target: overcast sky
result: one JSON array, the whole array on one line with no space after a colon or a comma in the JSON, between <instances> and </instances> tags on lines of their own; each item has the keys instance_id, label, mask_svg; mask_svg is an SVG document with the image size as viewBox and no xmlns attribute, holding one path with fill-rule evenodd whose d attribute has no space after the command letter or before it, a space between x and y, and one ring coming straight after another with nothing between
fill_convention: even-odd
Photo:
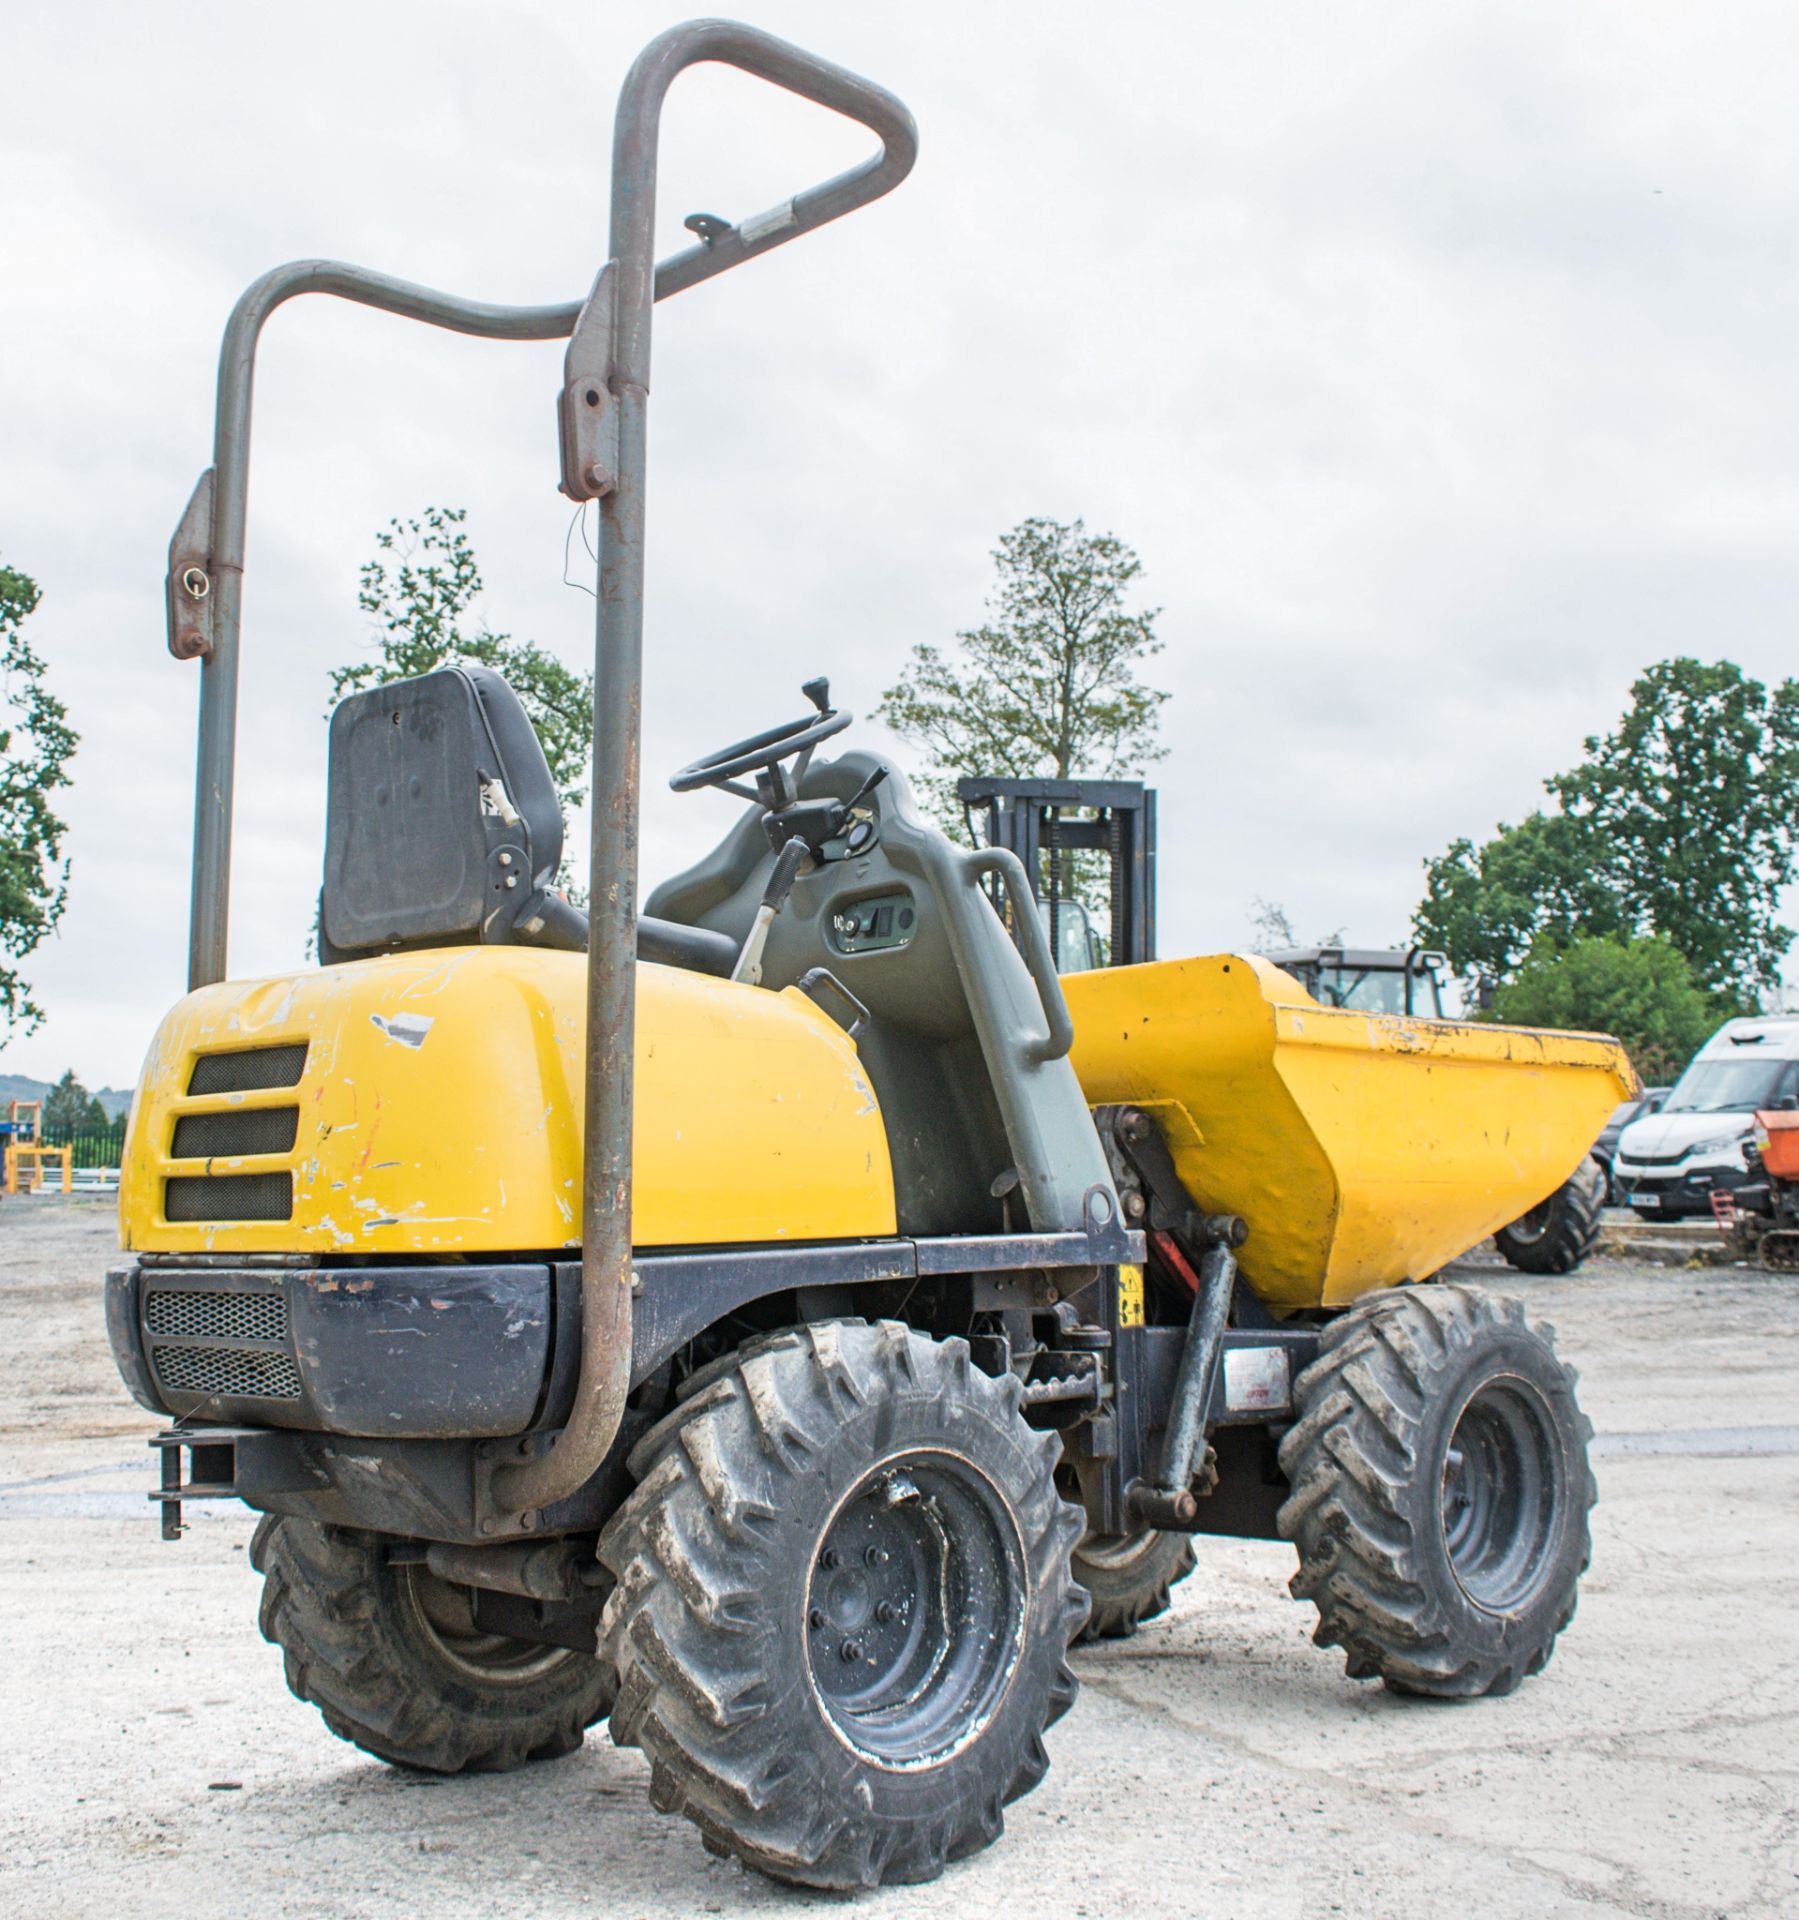
<instances>
[{"instance_id":1,"label":"overcast sky","mask_svg":"<svg viewBox=\"0 0 1799 1920\"><path fill-rule=\"evenodd\" d=\"M1799 495L1799 15L1789 5L1493 4L1032 4L759 0L752 19L889 85L914 109L923 146L913 178L874 208L657 309L646 662L646 887L717 837L732 803L666 793L666 771L797 706L797 683L819 670L866 712L916 643L979 620L996 535L1025 515L1081 516L1136 546L1167 645L1160 898L1165 953L1245 943L1252 895L1284 901L1300 930L1384 945L1404 937L1427 855L1527 811L1651 661L1685 650L1779 677L1792 668ZM0 555L44 588L32 632L84 738L68 812L74 884L61 934L30 966L49 1022L0 1052L0 1070L128 1085L159 1015L184 989L197 669L165 653L160 591L166 541L209 452L217 338L242 286L283 259L326 254L491 301L550 302L583 294L603 256L610 112L628 61L681 7L596 1L12 5L0 20ZM592 600L565 585L553 409L562 347L472 343L319 299L279 313L260 359L246 605L231 968L244 975L297 964L319 882L327 672L369 643L355 573L389 515L466 505L496 627L590 659ZM669 251L689 211L750 215L861 156L866 133L715 68L679 81L664 124L663 221Z\"/></svg>"}]
</instances>

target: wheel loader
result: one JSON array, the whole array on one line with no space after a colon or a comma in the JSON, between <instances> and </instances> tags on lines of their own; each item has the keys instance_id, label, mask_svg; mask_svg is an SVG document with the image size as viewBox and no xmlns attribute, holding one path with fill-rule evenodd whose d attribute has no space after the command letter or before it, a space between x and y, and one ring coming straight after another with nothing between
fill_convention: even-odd
<instances>
[{"instance_id":1,"label":"wheel loader","mask_svg":"<svg viewBox=\"0 0 1799 1920\"><path fill-rule=\"evenodd\" d=\"M1216 954L1059 979L1038 917L1000 910L1029 892L1014 854L956 849L922 817L893 762L843 739L851 717L819 679L797 713L682 768L674 787L730 793L743 809L721 843L637 902L646 401L653 306L888 192L913 164L913 122L883 89L749 27L707 20L652 41L625 80L614 136L609 258L585 300L544 308L489 306L325 260L280 267L243 295L224 336L214 454L170 546L170 648L201 666L190 988L149 1047L124 1158L121 1262L106 1282L107 1329L125 1384L158 1414L163 1534L179 1538L187 1502L237 1498L255 1510L262 1629L333 1731L386 1763L452 1774L567 1755L597 1721L648 1758L652 1800L753 1869L825 1889L921 1880L988 1844L1049 1763L1043 1736L1076 1696L1068 1649L1095 1607L1119 1630L1146 1609L1195 1532L1292 1540L1320 1642L1397 1691L1458 1698L1504 1691L1543 1665L1574 1608L1593 1490L1572 1374L1518 1307L1458 1285L1416 1285L1564 1175L1630 1079L1613 1042L1329 1010L1262 960ZM589 913L556 891L564 828L537 739L503 680L454 667L348 697L330 721L319 967L233 980L226 945L252 378L262 325L296 294L326 294L483 338L568 340L557 416L563 491L600 512ZM653 258L658 113L670 83L697 61L723 62L866 124L881 147L864 165L751 219L694 218L695 245Z\"/></svg>"}]
</instances>

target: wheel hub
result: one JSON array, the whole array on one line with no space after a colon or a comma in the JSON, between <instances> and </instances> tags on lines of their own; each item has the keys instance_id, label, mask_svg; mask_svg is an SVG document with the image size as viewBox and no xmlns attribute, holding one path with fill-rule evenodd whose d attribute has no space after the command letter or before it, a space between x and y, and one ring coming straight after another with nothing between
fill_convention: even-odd
<instances>
[{"instance_id":1,"label":"wheel hub","mask_svg":"<svg viewBox=\"0 0 1799 1920\"><path fill-rule=\"evenodd\" d=\"M1002 1500L984 1476L954 1455L920 1455L885 1464L862 1479L838 1509L818 1545L808 1586L806 1628L809 1669L819 1700L840 1736L869 1759L900 1766L936 1763L974 1735L982 1715L1009 1675L1022 1635L1026 1593L1021 1551Z\"/></svg>"},{"instance_id":2,"label":"wheel hub","mask_svg":"<svg viewBox=\"0 0 1799 1920\"><path fill-rule=\"evenodd\" d=\"M481 1628L475 1623L473 1590L444 1581L421 1567L410 1565L398 1569L404 1594L425 1637L445 1662L486 1683L525 1685L571 1658L567 1650L514 1639Z\"/></svg>"},{"instance_id":3,"label":"wheel hub","mask_svg":"<svg viewBox=\"0 0 1799 1920\"><path fill-rule=\"evenodd\" d=\"M1547 1574L1564 1501L1566 1474L1549 1412L1535 1389L1521 1377L1511 1376L1485 1381L1465 1403L1444 1456L1441 1508L1445 1547L1455 1576L1471 1599L1492 1612L1514 1611L1529 1601Z\"/></svg>"},{"instance_id":4,"label":"wheel hub","mask_svg":"<svg viewBox=\"0 0 1799 1920\"><path fill-rule=\"evenodd\" d=\"M1512 1224L1506 1231L1512 1241L1519 1244L1534 1244L1543 1238L1548 1229L1553 1211L1553 1195Z\"/></svg>"}]
</instances>

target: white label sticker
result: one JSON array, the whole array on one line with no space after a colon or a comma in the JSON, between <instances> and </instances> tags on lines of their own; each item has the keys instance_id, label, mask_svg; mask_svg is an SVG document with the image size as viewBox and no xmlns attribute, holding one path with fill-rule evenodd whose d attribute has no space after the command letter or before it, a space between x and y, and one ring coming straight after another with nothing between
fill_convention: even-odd
<instances>
[{"instance_id":1,"label":"white label sticker","mask_svg":"<svg viewBox=\"0 0 1799 1920\"><path fill-rule=\"evenodd\" d=\"M738 232L745 247L752 247L776 234L787 230L797 223L793 201L790 199L762 213L746 218L739 223Z\"/></svg>"},{"instance_id":2,"label":"white label sticker","mask_svg":"<svg viewBox=\"0 0 1799 1920\"><path fill-rule=\"evenodd\" d=\"M1285 1409L1290 1403L1290 1368L1288 1354L1283 1346L1228 1349L1224 1357L1226 1406L1232 1412Z\"/></svg>"},{"instance_id":3,"label":"white label sticker","mask_svg":"<svg viewBox=\"0 0 1799 1920\"><path fill-rule=\"evenodd\" d=\"M434 1017L403 1013L387 1016L375 1013L370 1016L372 1023L391 1040L413 1049L420 1048L434 1023Z\"/></svg>"}]
</instances>

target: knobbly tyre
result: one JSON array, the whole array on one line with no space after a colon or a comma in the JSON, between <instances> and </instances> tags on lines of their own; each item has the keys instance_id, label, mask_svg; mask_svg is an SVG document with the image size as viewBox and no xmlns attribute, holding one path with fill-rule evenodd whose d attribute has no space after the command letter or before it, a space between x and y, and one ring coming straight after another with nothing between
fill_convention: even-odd
<instances>
[{"instance_id":1,"label":"knobbly tyre","mask_svg":"<svg viewBox=\"0 0 1799 1920\"><path fill-rule=\"evenodd\" d=\"M1543 1663L1573 1608L1592 1490L1572 1376L1517 1308L1454 1286L1409 1287L1567 1173L1629 1072L1611 1043L1334 1015L1265 963L1222 956L1089 975L1071 1012L1036 915L999 912L1029 889L1013 854L956 850L918 815L901 772L867 751L818 756L851 722L818 680L806 711L677 774L746 802L724 842L636 909L645 414L652 305L886 193L912 165L912 120L883 90L748 27L703 21L653 41L624 83L614 142L611 255L586 301L546 309L485 306L327 261L277 268L239 302L225 336L214 456L170 549L170 647L202 665L191 984L149 1049L121 1177L123 1262L107 1281L108 1330L124 1381L160 1414L163 1533L178 1537L185 1501L237 1497L256 1509L263 1630L335 1732L388 1763L448 1772L501 1769L572 1751L599 1719L650 1759L654 1803L692 1819L708 1843L777 1878L831 1889L927 1878L1000 1834L1004 1806L1043 1776L1046 1732L1075 1697L1066 1650L1087 1619L1124 1632L1164 1594L1196 1531L1291 1537L1322 1641L1394 1688L1456 1697L1503 1690ZM319 967L268 980L227 979L226 924L251 382L262 323L298 292L321 292L484 337L569 339L559 417L564 491L601 504L590 923L554 891L563 828L540 748L510 689L488 672L449 670L351 696L332 715ZM867 164L738 226L696 215L697 245L657 265L651 254L658 112L671 80L699 60L723 61L868 124L882 148ZM1528 1080L1531 1137L1500 1154L1432 1143Z\"/></svg>"}]
</instances>

